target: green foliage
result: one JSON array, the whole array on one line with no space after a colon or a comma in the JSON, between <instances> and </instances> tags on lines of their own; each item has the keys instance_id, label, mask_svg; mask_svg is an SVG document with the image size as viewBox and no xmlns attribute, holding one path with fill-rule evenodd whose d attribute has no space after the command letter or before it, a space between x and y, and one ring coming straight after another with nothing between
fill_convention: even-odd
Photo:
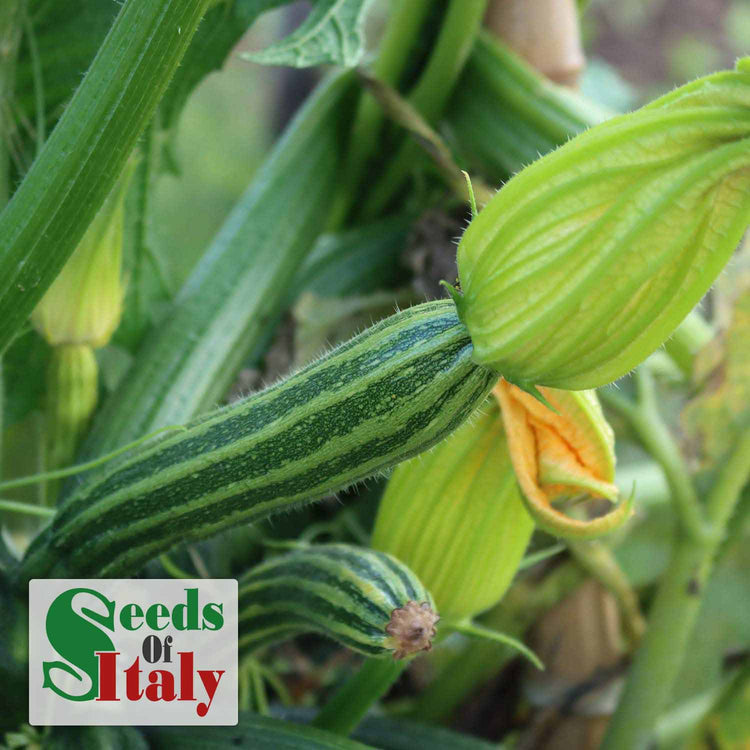
<instances>
[{"instance_id":1,"label":"green foliage","mask_svg":"<svg viewBox=\"0 0 750 750\"><path fill-rule=\"evenodd\" d=\"M287 0L126 0L28 0L0 14L0 179L0 201L18 185L0 220L0 338L5 472L40 474L0 485L0 699L6 746L113 748L173 747L330 748L486 748L488 743L398 718L365 715L381 698L422 720L443 721L506 664L532 624L590 575L614 595L631 637L642 606L651 622L640 649L617 652L627 666L626 688L603 747L632 749L648 742L670 699L680 700L678 721L731 748L746 732L746 672L727 668L726 652L750 639L747 575L750 445L747 331L750 313L741 257L705 307L712 319L683 327L659 356L641 362L669 334L721 270L748 221L748 58L735 70L704 77L620 119L581 94L551 84L481 27L486 0L394 1L377 58L359 85L354 71L336 71L322 81L286 129L194 268L204 205L176 217L180 232L165 230L160 178L169 173L169 191L184 191L174 148L182 112L199 83L217 71L261 13L286 6ZM26 582L31 576L187 575L238 577L245 676L241 700L267 711L264 679L278 701L318 706L283 714L295 723L243 713L238 727L56 728L50 731L26 727ZM71 446L87 419L41 422L72 368L49 368L50 350L25 322L88 227L134 149L141 159L126 202L126 267L131 283L115 344L88 358L88 370L102 369L104 398L82 452L101 461L51 475L38 465L45 441ZM617 436L619 491L635 498L636 519L588 554L550 541L522 508L536 487L549 487L549 508L579 525L591 520L572 487L603 487L586 448L556 431L559 405L535 422L507 403L501 409L507 435L534 434L508 454L497 407L485 399L501 374L535 394L544 382L572 388L607 382L637 365L635 383L602 392ZM268 65L353 67L365 59L363 27L372 0L315 0L298 29L245 59ZM409 662L391 627L434 597L450 636L388 693ZM664 67L684 77L718 66L725 50L691 32L665 44ZM246 166L235 150L220 159L213 99L195 138L216 141L191 168L214 194L229 161ZM444 281L456 283L455 242L468 213L463 168L470 168L480 208L459 246L460 284L450 300L418 304ZM235 101L236 123L258 141L273 130L272 98L263 90L264 105L246 114ZM519 670L507 671L501 686L508 724L522 732L538 717L515 702ZM727 48L742 55L744 11L736 1L725 19ZM38 505L53 478L70 475L58 510ZM95 400L90 390L65 402L71 415ZM243 85L260 89L275 78L254 71ZM508 589L504 599L475 624L460 618L492 605ZM78 282L62 296L77 317ZM348 486L367 478L371 483L356 501ZM339 490L345 509L319 500ZM343 647L369 656L359 669ZM373 520L379 507L395 542ZM468 641L465 635L493 636L499 643ZM661 11L638 8L644 23ZM234 179L221 198L241 192ZM514 176L496 197L488 190ZM636 6L614 4L622 18ZM237 399L282 375L275 385Z\"/></svg>"},{"instance_id":2,"label":"green foliage","mask_svg":"<svg viewBox=\"0 0 750 750\"><path fill-rule=\"evenodd\" d=\"M193 0L185 4L163 0L157 3L131 2L125 5L61 120L0 217L0 351L4 352L32 310L71 254L116 181L138 137L151 117L205 10L209 0ZM144 89L141 80L149 80L149 86Z\"/></svg>"},{"instance_id":3,"label":"green foliage","mask_svg":"<svg viewBox=\"0 0 750 750\"><path fill-rule=\"evenodd\" d=\"M254 750L277 750L281 747L291 750L366 750L367 746L332 733L275 719L247 714L243 714L237 727L162 727L149 729L149 737L154 748L168 750L177 747L191 749L222 750L230 748L246 748Z\"/></svg>"},{"instance_id":4,"label":"green foliage","mask_svg":"<svg viewBox=\"0 0 750 750\"><path fill-rule=\"evenodd\" d=\"M364 51L363 27L365 14L372 0L315 0L312 11L302 24L289 36L260 52L243 55L246 59L262 64L300 67L308 67L323 64L336 64L348 67L358 65Z\"/></svg>"}]
</instances>

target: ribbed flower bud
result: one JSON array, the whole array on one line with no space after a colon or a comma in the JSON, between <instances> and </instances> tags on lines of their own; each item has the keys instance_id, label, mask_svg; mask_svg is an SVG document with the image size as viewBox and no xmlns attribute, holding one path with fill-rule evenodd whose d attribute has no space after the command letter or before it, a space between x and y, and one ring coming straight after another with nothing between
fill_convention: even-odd
<instances>
[{"instance_id":1,"label":"ribbed flower bud","mask_svg":"<svg viewBox=\"0 0 750 750\"><path fill-rule=\"evenodd\" d=\"M513 467L529 512L541 527L558 536L574 538L593 538L609 531L623 523L632 514L631 501L624 502L607 515L590 520L571 518L553 505L558 501L585 496L616 501L618 494L614 481L615 468L614 433L605 419L594 391L565 391L540 387L541 394L555 410L550 409L533 396L501 379L493 391L500 405Z\"/></svg>"},{"instance_id":2,"label":"ribbed flower bud","mask_svg":"<svg viewBox=\"0 0 750 750\"><path fill-rule=\"evenodd\" d=\"M123 241L125 194L135 165L132 161L126 168L115 187L90 225L73 254L32 313L31 319L35 327L50 345L88 345L95 349L106 345L120 322L124 292L121 269Z\"/></svg>"},{"instance_id":3,"label":"ribbed flower bud","mask_svg":"<svg viewBox=\"0 0 750 750\"><path fill-rule=\"evenodd\" d=\"M734 250L750 220L750 57L739 61L737 69L708 76L680 88L641 109L599 124L521 171L498 192L469 227L459 245L458 264L462 292L453 292L461 318L470 330L477 362L494 368L509 381L526 386L545 385L568 389L592 388L615 380L647 357L665 340L706 292Z\"/></svg>"},{"instance_id":4,"label":"ribbed flower bud","mask_svg":"<svg viewBox=\"0 0 750 750\"><path fill-rule=\"evenodd\" d=\"M31 317L32 323L53 349L48 368L45 423L46 469L51 471L70 465L79 441L88 426L98 399L98 369L94 350L106 345L120 322L124 292L121 267L123 242L125 195L136 163L131 160L70 258L34 310ZM58 490L58 481L47 483L47 501L53 504Z\"/></svg>"},{"instance_id":5,"label":"ribbed flower bud","mask_svg":"<svg viewBox=\"0 0 750 750\"><path fill-rule=\"evenodd\" d=\"M497 404L489 400L481 413L429 452L398 466L392 474L378 510L372 542L374 548L393 554L413 570L431 593L442 616L459 621L489 608L501 598L517 570L535 526L522 501L511 462Z\"/></svg>"}]
</instances>

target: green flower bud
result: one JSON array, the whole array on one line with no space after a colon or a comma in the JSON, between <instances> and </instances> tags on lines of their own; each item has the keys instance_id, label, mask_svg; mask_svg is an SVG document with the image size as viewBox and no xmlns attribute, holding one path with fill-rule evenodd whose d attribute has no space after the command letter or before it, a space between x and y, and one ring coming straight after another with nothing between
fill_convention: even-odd
<instances>
[{"instance_id":1,"label":"green flower bud","mask_svg":"<svg viewBox=\"0 0 750 750\"><path fill-rule=\"evenodd\" d=\"M490 607L502 597L517 570L534 527L520 495L495 399L488 401L483 412L429 452L398 466L393 473L379 507L372 542L374 548L392 554L410 567L430 591L442 616L460 621Z\"/></svg>"},{"instance_id":2,"label":"green flower bud","mask_svg":"<svg viewBox=\"0 0 750 750\"><path fill-rule=\"evenodd\" d=\"M31 321L51 346L85 344L98 349L108 343L121 318L124 288L121 274L125 195L136 162L131 161L87 230L76 249L32 313Z\"/></svg>"},{"instance_id":3,"label":"green flower bud","mask_svg":"<svg viewBox=\"0 0 750 750\"><path fill-rule=\"evenodd\" d=\"M494 368L508 380L527 387L534 384L574 390L600 386L622 376L662 344L712 284L734 250L750 220L750 57L740 61L736 70L711 75L680 88L637 111L599 124L521 171L498 192L468 228L458 248L461 293L453 292L461 318L470 330L477 362Z\"/></svg>"}]
</instances>

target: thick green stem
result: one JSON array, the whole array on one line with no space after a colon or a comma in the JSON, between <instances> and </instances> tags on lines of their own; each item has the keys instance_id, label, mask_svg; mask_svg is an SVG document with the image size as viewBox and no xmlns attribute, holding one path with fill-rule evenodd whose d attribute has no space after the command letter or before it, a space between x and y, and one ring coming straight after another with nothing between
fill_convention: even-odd
<instances>
[{"instance_id":1,"label":"thick green stem","mask_svg":"<svg viewBox=\"0 0 750 750\"><path fill-rule=\"evenodd\" d=\"M443 110L474 43L487 5L487 0L452 0L448 9L437 41L424 72L408 97L411 104L429 121L433 121ZM363 210L363 215L372 217L380 213L404 183L419 148L413 140L409 139L403 143L397 154L391 161L387 170L370 194Z\"/></svg>"},{"instance_id":2,"label":"thick green stem","mask_svg":"<svg viewBox=\"0 0 750 750\"><path fill-rule=\"evenodd\" d=\"M368 159L372 156L385 118L382 109L371 94L365 88L361 95L352 128L349 148L342 187L339 191L330 221L331 228L336 229L342 225L355 199ZM372 67L372 75L388 85L395 87L405 67L426 17L433 4L433 0L396 0L383 36L377 57Z\"/></svg>"},{"instance_id":3,"label":"thick green stem","mask_svg":"<svg viewBox=\"0 0 750 750\"><path fill-rule=\"evenodd\" d=\"M698 496L678 447L667 427L660 417L652 379L645 367L640 367L636 372L639 388L639 401L637 405L609 389L599 391L603 401L621 413L631 424L646 449L662 467L669 485L674 506L682 525L687 533L698 542L705 542L710 540L715 533L709 528L701 508Z\"/></svg>"},{"instance_id":4,"label":"thick green stem","mask_svg":"<svg viewBox=\"0 0 750 750\"><path fill-rule=\"evenodd\" d=\"M11 195L10 166L10 155L11 131L14 126L10 104L13 95L15 75L15 64L21 33L23 8L20 0L5 0L0 6L0 211L4 206ZM0 476L2 467L2 454L4 382L2 372L2 362L0 359Z\"/></svg>"},{"instance_id":5,"label":"thick green stem","mask_svg":"<svg viewBox=\"0 0 750 750\"><path fill-rule=\"evenodd\" d=\"M728 460L724 463L708 499L708 515L717 532L707 539L700 540L680 530L669 566L665 572L649 615L648 628L636 656L622 697L602 745L603 750L640 750L647 746L657 720L667 703L680 670L717 550L742 490L750 477L750 428L741 435Z\"/></svg>"},{"instance_id":6,"label":"thick green stem","mask_svg":"<svg viewBox=\"0 0 750 750\"><path fill-rule=\"evenodd\" d=\"M688 378L692 375L694 359L697 353L713 338L714 332L711 326L698 311L693 311L685 319L665 343L666 352Z\"/></svg>"},{"instance_id":7,"label":"thick green stem","mask_svg":"<svg viewBox=\"0 0 750 750\"><path fill-rule=\"evenodd\" d=\"M707 553L706 547L688 538L683 538L676 546L649 614L647 631L629 674L625 690L610 724L602 750L641 750L646 747L658 717L667 703L684 658L689 639L701 602L701 590L709 571L705 564Z\"/></svg>"},{"instance_id":8,"label":"thick green stem","mask_svg":"<svg viewBox=\"0 0 750 750\"><path fill-rule=\"evenodd\" d=\"M123 6L91 66L60 121L0 218L0 352L3 352L80 241L86 229L111 190L134 145L154 111L198 25L210 0L128 0Z\"/></svg>"},{"instance_id":9,"label":"thick green stem","mask_svg":"<svg viewBox=\"0 0 750 750\"><path fill-rule=\"evenodd\" d=\"M408 665L408 660L370 659L366 660L360 670L337 691L312 722L313 726L347 736L357 727L368 711L390 688Z\"/></svg>"}]
</instances>

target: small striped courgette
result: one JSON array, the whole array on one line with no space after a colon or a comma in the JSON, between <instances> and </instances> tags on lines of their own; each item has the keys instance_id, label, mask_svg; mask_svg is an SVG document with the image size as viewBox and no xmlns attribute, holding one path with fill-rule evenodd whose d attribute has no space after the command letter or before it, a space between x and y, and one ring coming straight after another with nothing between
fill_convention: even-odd
<instances>
[{"instance_id":1,"label":"small striped courgette","mask_svg":"<svg viewBox=\"0 0 750 750\"><path fill-rule=\"evenodd\" d=\"M88 479L68 497L51 523L30 548L21 572L25 578L94 575L103 577L133 574L147 561L178 542L204 538L231 526L263 518L327 495L426 450L452 432L480 405L496 380L496 373L472 363L472 343L451 301L439 301L412 307L375 325L287 379L239 403L202 418L185 432L145 449Z\"/></svg>"},{"instance_id":2,"label":"small striped courgette","mask_svg":"<svg viewBox=\"0 0 750 750\"><path fill-rule=\"evenodd\" d=\"M431 596L411 570L390 555L346 544L328 544L295 550L262 563L239 580L239 648L253 651L292 636L307 632L319 632L354 650L369 656L393 656L398 659L421 650L429 650L437 620Z\"/></svg>"}]
</instances>

